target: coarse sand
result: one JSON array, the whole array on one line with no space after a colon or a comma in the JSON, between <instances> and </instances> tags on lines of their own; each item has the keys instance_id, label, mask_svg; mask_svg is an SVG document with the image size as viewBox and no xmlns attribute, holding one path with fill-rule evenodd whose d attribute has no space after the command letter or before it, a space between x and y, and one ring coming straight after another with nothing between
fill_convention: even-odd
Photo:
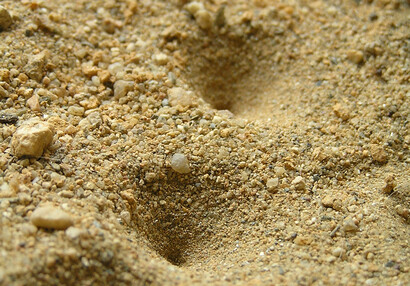
<instances>
[{"instance_id":1,"label":"coarse sand","mask_svg":"<svg viewBox=\"0 0 410 286\"><path fill-rule=\"evenodd\" d=\"M249 0L206 0L202 1L162 0L4 0L0 5L0 285L410 285L410 210L410 127L410 2L402 0Z\"/></svg>"}]
</instances>

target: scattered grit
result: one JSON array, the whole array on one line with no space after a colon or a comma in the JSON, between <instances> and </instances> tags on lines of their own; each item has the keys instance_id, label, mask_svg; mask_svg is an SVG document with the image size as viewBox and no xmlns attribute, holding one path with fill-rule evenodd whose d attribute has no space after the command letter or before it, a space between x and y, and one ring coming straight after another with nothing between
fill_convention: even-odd
<instances>
[{"instance_id":1,"label":"scattered grit","mask_svg":"<svg viewBox=\"0 0 410 286\"><path fill-rule=\"evenodd\" d=\"M111 0L0 1L0 285L393 285L410 285L409 214L410 201L409 106L410 23L409 1L390 0L274 1L264 0L210 1Z\"/></svg>"}]
</instances>

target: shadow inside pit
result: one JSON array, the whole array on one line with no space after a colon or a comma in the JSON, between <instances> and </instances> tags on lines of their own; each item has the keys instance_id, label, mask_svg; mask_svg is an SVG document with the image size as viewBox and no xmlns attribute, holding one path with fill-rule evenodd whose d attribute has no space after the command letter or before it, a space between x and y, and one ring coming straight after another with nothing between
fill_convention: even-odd
<instances>
[{"instance_id":1,"label":"shadow inside pit","mask_svg":"<svg viewBox=\"0 0 410 286\"><path fill-rule=\"evenodd\" d=\"M216 33L207 35L201 43L197 38L187 39L182 43L183 49L187 59L184 77L191 87L195 91L207 102L214 108L220 110L228 110L237 116L250 111L257 112L258 108L263 104L260 94L267 90L271 93L275 93L274 84L274 80L272 70L274 65L273 56L275 48L270 46L266 46L269 39L261 39L247 35L238 35L233 33L229 33L222 35Z\"/></svg>"},{"instance_id":2,"label":"shadow inside pit","mask_svg":"<svg viewBox=\"0 0 410 286\"><path fill-rule=\"evenodd\" d=\"M134 189L136 204L136 209L132 217L135 224L139 232L143 234L150 244L152 249L173 265L180 266L184 265L194 252L200 249L207 237L206 225L210 225L206 218L209 210L209 201L213 201L201 195L203 191L195 186L196 177L185 177L171 171L158 181L145 184ZM135 178L137 173L142 170L136 170L131 172ZM137 178L146 176L140 174ZM191 204L186 201L197 202Z\"/></svg>"}]
</instances>

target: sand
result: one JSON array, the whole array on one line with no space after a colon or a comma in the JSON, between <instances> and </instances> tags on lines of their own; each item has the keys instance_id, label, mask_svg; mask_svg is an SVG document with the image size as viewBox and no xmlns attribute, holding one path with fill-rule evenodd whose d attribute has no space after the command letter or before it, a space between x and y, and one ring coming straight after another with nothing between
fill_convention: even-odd
<instances>
[{"instance_id":1,"label":"sand","mask_svg":"<svg viewBox=\"0 0 410 286\"><path fill-rule=\"evenodd\" d=\"M409 2L396 0L338 1L243 1L123 0L67 1L0 1L0 285L409 285L410 134L409 41L410 32Z\"/></svg>"}]
</instances>

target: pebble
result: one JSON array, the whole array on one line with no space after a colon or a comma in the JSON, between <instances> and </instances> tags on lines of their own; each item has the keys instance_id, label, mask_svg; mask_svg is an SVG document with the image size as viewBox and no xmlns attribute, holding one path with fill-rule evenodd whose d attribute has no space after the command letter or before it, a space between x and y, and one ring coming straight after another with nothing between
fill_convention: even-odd
<instances>
[{"instance_id":1,"label":"pebble","mask_svg":"<svg viewBox=\"0 0 410 286\"><path fill-rule=\"evenodd\" d=\"M346 55L349 61L354 62L352 63L358 64L362 63L364 60L364 56L363 52L356 50L351 50L347 51Z\"/></svg>"},{"instance_id":2,"label":"pebble","mask_svg":"<svg viewBox=\"0 0 410 286\"><path fill-rule=\"evenodd\" d=\"M348 232L354 232L358 231L358 226L354 223L352 219L346 219L344 222L342 227L343 231Z\"/></svg>"},{"instance_id":3,"label":"pebble","mask_svg":"<svg viewBox=\"0 0 410 286\"><path fill-rule=\"evenodd\" d=\"M350 113L347 108L338 103L339 104L337 104L333 106L333 110L336 116L342 119L343 120L348 120L350 117Z\"/></svg>"},{"instance_id":4,"label":"pebble","mask_svg":"<svg viewBox=\"0 0 410 286\"><path fill-rule=\"evenodd\" d=\"M37 81L40 82L44 75L44 68L49 57L49 51L46 50L36 55L32 56L27 64L24 68L25 73L32 79Z\"/></svg>"},{"instance_id":5,"label":"pebble","mask_svg":"<svg viewBox=\"0 0 410 286\"><path fill-rule=\"evenodd\" d=\"M405 219L409 219L410 215L410 211L409 208L403 207L403 206L399 204L400 205L396 205L395 208L396 212Z\"/></svg>"},{"instance_id":6,"label":"pebble","mask_svg":"<svg viewBox=\"0 0 410 286\"><path fill-rule=\"evenodd\" d=\"M75 116L81 116L83 115L85 111L84 107L76 106L70 106L67 111L68 111L69 114Z\"/></svg>"},{"instance_id":7,"label":"pebble","mask_svg":"<svg viewBox=\"0 0 410 286\"><path fill-rule=\"evenodd\" d=\"M8 92L0 85L0 98L4 98L8 96Z\"/></svg>"},{"instance_id":8,"label":"pebble","mask_svg":"<svg viewBox=\"0 0 410 286\"><path fill-rule=\"evenodd\" d=\"M183 154L179 153L175 153L172 157L171 162L171 167L175 172L183 174L189 173L191 171L187 157Z\"/></svg>"},{"instance_id":9,"label":"pebble","mask_svg":"<svg viewBox=\"0 0 410 286\"><path fill-rule=\"evenodd\" d=\"M297 190L305 190L306 185L303 177L299 176L297 176L292 182L292 184L295 188Z\"/></svg>"},{"instance_id":10,"label":"pebble","mask_svg":"<svg viewBox=\"0 0 410 286\"><path fill-rule=\"evenodd\" d=\"M122 72L124 70L124 66L123 64L119 62L115 62L115 63L109 65L108 68L108 72L112 75L116 75L118 73Z\"/></svg>"},{"instance_id":11,"label":"pebble","mask_svg":"<svg viewBox=\"0 0 410 286\"><path fill-rule=\"evenodd\" d=\"M386 178L385 179L385 184L383 188L382 187L382 192L387 195L389 195L393 190L396 187L397 183L396 183L394 174L388 174Z\"/></svg>"},{"instance_id":12,"label":"pebble","mask_svg":"<svg viewBox=\"0 0 410 286\"><path fill-rule=\"evenodd\" d=\"M0 31L3 30L5 30L10 27L13 23L12 17L11 16L6 8L2 6L0 6Z\"/></svg>"},{"instance_id":13,"label":"pebble","mask_svg":"<svg viewBox=\"0 0 410 286\"><path fill-rule=\"evenodd\" d=\"M54 129L49 123L41 121L37 119L31 119L22 124L17 130L14 134L12 139L11 146L13 154L18 157L27 156L31 157L38 158L43 154L45 148L49 146L53 139L54 133Z\"/></svg>"},{"instance_id":14,"label":"pebble","mask_svg":"<svg viewBox=\"0 0 410 286\"><path fill-rule=\"evenodd\" d=\"M197 11L194 16L197 23L200 28L206 30L210 29L212 26L212 17L210 13L206 10L204 9L200 9L202 10Z\"/></svg>"},{"instance_id":15,"label":"pebble","mask_svg":"<svg viewBox=\"0 0 410 286\"><path fill-rule=\"evenodd\" d=\"M185 6L185 9L192 15L193 15L197 23L200 28L206 30L211 28L212 26L212 15L206 10L204 6L201 2L193 1Z\"/></svg>"},{"instance_id":16,"label":"pebble","mask_svg":"<svg viewBox=\"0 0 410 286\"><path fill-rule=\"evenodd\" d=\"M66 236L71 240L75 240L79 238L87 232L83 229L78 228L71 226L65 230L65 232Z\"/></svg>"},{"instance_id":17,"label":"pebble","mask_svg":"<svg viewBox=\"0 0 410 286\"><path fill-rule=\"evenodd\" d=\"M39 96L36 94L35 94L27 100L27 104L29 108L33 111L41 111L41 109L39 101Z\"/></svg>"},{"instance_id":18,"label":"pebble","mask_svg":"<svg viewBox=\"0 0 410 286\"><path fill-rule=\"evenodd\" d=\"M156 64L161 65L166 65L168 63L169 59L167 55L163 53L161 53L154 55L153 58Z\"/></svg>"},{"instance_id":19,"label":"pebble","mask_svg":"<svg viewBox=\"0 0 410 286\"><path fill-rule=\"evenodd\" d=\"M192 1L194 2L191 2L185 6L185 9L189 12L194 16L198 11L204 9L204 5L200 2L196 1Z\"/></svg>"},{"instance_id":20,"label":"pebble","mask_svg":"<svg viewBox=\"0 0 410 286\"><path fill-rule=\"evenodd\" d=\"M35 209L30 218L31 221L35 226L40 227L47 228L51 229L64 230L73 225L73 220L72 216L56 207L52 206L45 206Z\"/></svg>"},{"instance_id":21,"label":"pebble","mask_svg":"<svg viewBox=\"0 0 410 286\"><path fill-rule=\"evenodd\" d=\"M308 236L299 235L294 239L294 243L301 246L308 245L310 245L313 241L312 237Z\"/></svg>"},{"instance_id":22,"label":"pebble","mask_svg":"<svg viewBox=\"0 0 410 286\"><path fill-rule=\"evenodd\" d=\"M129 91L133 90L134 86L134 84L132 81L118 80L114 83L114 96L120 98L125 96Z\"/></svg>"},{"instance_id":23,"label":"pebble","mask_svg":"<svg viewBox=\"0 0 410 286\"><path fill-rule=\"evenodd\" d=\"M375 144L371 144L370 147L370 153L374 161L378 162L379 163L386 163L388 159L388 156L386 152L382 146Z\"/></svg>"},{"instance_id":24,"label":"pebble","mask_svg":"<svg viewBox=\"0 0 410 286\"><path fill-rule=\"evenodd\" d=\"M336 257L340 257L339 258L343 256L345 252L345 250L344 249L340 247L337 247L332 250L332 255Z\"/></svg>"},{"instance_id":25,"label":"pebble","mask_svg":"<svg viewBox=\"0 0 410 286\"><path fill-rule=\"evenodd\" d=\"M269 178L266 184L267 187L270 192L274 191L275 190L276 190L279 185L279 178L271 178L270 180Z\"/></svg>"},{"instance_id":26,"label":"pebble","mask_svg":"<svg viewBox=\"0 0 410 286\"><path fill-rule=\"evenodd\" d=\"M168 96L169 102L171 106L175 106L179 105L183 107L189 107L193 106L193 99L190 92L187 91L182 88L178 87L175 87L168 90Z\"/></svg>"},{"instance_id":27,"label":"pebble","mask_svg":"<svg viewBox=\"0 0 410 286\"><path fill-rule=\"evenodd\" d=\"M280 167L278 166L274 168L275 173L278 177L282 177L285 173L286 171L284 167Z\"/></svg>"},{"instance_id":28,"label":"pebble","mask_svg":"<svg viewBox=\"0 0 410 286\"><path fill-rule=\"evenodd\" d=\"M338 196L337 194L329 194L322 198L321 202L324 207L331 208L335 210L339 211L342 209L343 205L342 201Z\"/></svg>"}]
</instances>

